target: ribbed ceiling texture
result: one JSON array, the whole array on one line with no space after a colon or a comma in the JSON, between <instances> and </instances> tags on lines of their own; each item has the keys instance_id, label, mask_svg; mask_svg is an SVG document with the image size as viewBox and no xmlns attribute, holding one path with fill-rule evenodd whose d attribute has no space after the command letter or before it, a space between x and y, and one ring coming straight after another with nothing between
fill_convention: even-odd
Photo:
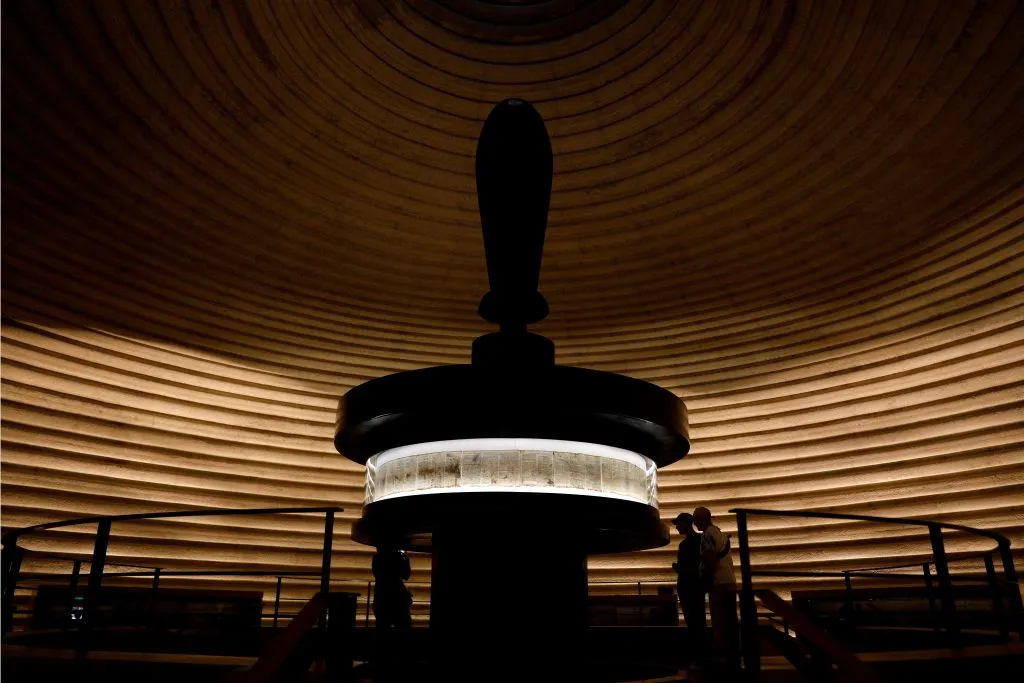
<instances>
[{"instance_id":1,"label":"ribbed ceiling texture","mask_svg":"<svg viewBox=\"0 0 1024 683\"><path fill-rule=\"evenodd\" d=\"M704 503L734 532L733 506L938 518L1002 531L1024 545L1024 8L1020 3L925 0L726 2L655 0L231 2L25 2L3 4L3 527L86 515L214 507L340 504L334 579L367 581L371 549L349 541L350 524L360 516L364 472L334 452L331 439L338 396L362 381L400 370L468 361L471 339L491 329L475 313L487 285L474 182L475 140L492 105L508 96L528 99L546 119L555 156L554 188L541 284L553 314L537 328L558 343L559 362L623 373L658 383L684 398L690 410L693 453L659 474L662 518ZM315 517L195 518L115 526L110 560L172 568L316 569L322 525ZM758 518L752 526L753 561L758 567L852 567L927 558L927 538L908 528ZM673 548L591 559L591 582L672 580ZM24 539L30 548L88 556L94 526ZM417 557L413 581L429 582L430 558Z\"/></svg>"}]
</instances>

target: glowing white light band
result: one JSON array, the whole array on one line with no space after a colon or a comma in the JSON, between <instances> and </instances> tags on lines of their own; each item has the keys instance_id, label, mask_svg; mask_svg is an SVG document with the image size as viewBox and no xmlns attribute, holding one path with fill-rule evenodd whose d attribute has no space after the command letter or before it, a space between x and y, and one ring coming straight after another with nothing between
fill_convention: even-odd
<instances>
[{"instance_id":1,"label":"glowing white light band","mask_svg":"<svg viewBox=\"0 0 1024 683\"><path fill-rule=\"evenodd\" d=\"M656 467L650 459L631 451L593 443L533 438L484 438L427 442L387 450L372 456L367 462L365 504L393 498L444 493L475 492L512 492L559 493L610 498L638 502L657 507L656 484Z\"/></svg>"},{"instance_id":2,"label":"glowing white light band","mask_svg":"<svg viewBox=\"0 0 1024 683\"><path fill-rule=\"evenodd\" d=\"M372 456L377 466L381 466L391 460L410 456L450 452L538 451L590 455L619 459L645 470L650 459L631 451L599 444L552 439L526 438L496 438L459 439L419 443L386 450Z\"/></svg>"}]
</instances>

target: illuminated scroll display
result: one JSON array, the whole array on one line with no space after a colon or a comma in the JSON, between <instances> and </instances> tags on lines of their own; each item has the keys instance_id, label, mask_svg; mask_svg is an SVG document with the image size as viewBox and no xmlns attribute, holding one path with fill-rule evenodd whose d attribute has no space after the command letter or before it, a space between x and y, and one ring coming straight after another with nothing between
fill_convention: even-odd
<instances>
[{"instance_id":1,"label":"illuminated scroll display","mask_svg":"<svg viewBox=\"0 0 1024 683\"><path fill-rule=\"evenodd\" d=\"M383 451L369 458L366 464L365 504L405 496L466 492L527 492L587 495L634 501L657 507L656 467L650 459L631 451L591 443L531 438L481 438L421 443Z\"/></svg>"}]
</instances>

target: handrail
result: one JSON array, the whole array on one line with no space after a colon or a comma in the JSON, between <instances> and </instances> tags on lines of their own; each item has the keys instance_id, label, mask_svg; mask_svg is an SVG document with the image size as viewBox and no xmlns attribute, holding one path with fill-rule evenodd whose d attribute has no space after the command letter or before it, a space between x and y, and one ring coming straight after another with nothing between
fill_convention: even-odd
<instances>
[{"instance_id":1,"label":"handrail","mask_svg":"<svg viewBox=\"0 0 1024 683\"><path fill-rule=\"evenodd\" d=\"M177 576L252 576L297 577L318 577L322 574L319 570L286 572L255 570L167 570L161 569L159 573L160 577ZM104 576L111 577L142 577L153 576L157 574L155 570L160 568L153 568L153 571L104 572ZM53 573L21 573L19 578L32 578L63 577L68 575Z\"/></svg>"},{"instance_id":2,"label":"handrail","mask_svg":"<svg viewBox=\"0 0 1024 683\"><path fill-rule=\"evenodd\" d=\"M328 604L327 594L317 593L307 602L284 630L274 638L264 652L248 671L245 680L249 683L268 683L276 677L295 651L301 641L326 612Z\"/></svg>"},{"instance_id":3,"label":"handrail","mask_svg":"<svg viewBox=\"0 0 1024 683\"><path fill-rule=\"evenodd\" d=\"M2 565L2 597L0 601L0 614L3 632L7 633L13 627L14 597L18 585L22 560L28 550L17 545L22 536L41 531L84 524L97 524L93 552L88 561L90 565L82 623L87 629L98 596L104 574L112 524L117 521L207 516L284 514L289 513L323 513L324 527L320 577L320 592L327 593L329 589L335 515L344 509L337 506L291 507L265 508L214 508L86 517L38 524L11 530L0 537L3 546ZM161 575L182 575L178 572L164 572L161 567L152 567L153 572L121 572L121 576L154 576L154 591ZM73 584L77 586L82 559L74 558ZM225 574L222 570L210 574Z\"/></svg>"},{"instance_id":4,"label":"handrail","mask_svg":"<svg viewBox=\"0 0 1024 683\"><path fill-rule=\"evenodd\" d=\"M764 605L780 616L807 640L833 661L839 667L835 677L840 681L880 681L879 675L873 668L859 659L825 631L814 621L785 601L773 591L766 589L759 589L754 592Z\"/></svg>"},{"instance_id":5,"label":"handrail","mask_svg":"<svg viewBox=\"0 0 1024 683\"><path fill-rule=\"evenodd\" d=\"M956 553L954 558L947 557L947 562L956 562L980 558L996 552L1001 552L1010 546L1009 538L998 532L953 523L941 522L911 518L890 518L878 516L843 513L808 511L785 511L749 508L735 508L728 511L739 514L750 514L771 516L830 519L922 526L930 529L935 527L963 532L992 539L997 542L997 546L989 550ZM919 561L884 566L840 571L852 571L871 572L922 566ZM762 570L754 573L761 575L772 575L769 570Z\"/></svg>"},{"instance_id":6,"label":"handrail","mask_svg":"<svg viewBox=\"0 0 1024 683\"><path fill-rule=\"evenodd\" d=\"M356 614L354 601L348 602L353 594L318 592L303 607L286 628L271 641L264 652L242 678L247 683L269 683L282 677L289 665L298 670L305 669L316 656L296 661L303 639L310 633L315 625L320 624L318 648L328 680L340 680L339 673L352 667L351 636L349 629L353 627Z\"/></svg>"},{"instance_id":7,"label":"handrail","mask_svg":"<svg viewBox=\"0 0 1024 683\"><path fill-rule=\"evenodd\" d=\"M977 559L996 552L1000 549L998 547L991 550L981 551L966 551L958 553L947 553L947 562L961 562L967 560ZM920 561L896 565L889 565L878 567L863 568L855 571L869 572L882 571L893 569L899 569L913 567L920 567L923 562Z\"/></svg>"},{"instance_id":8,"label":"handrail","mask_svg":"<svg viewBox=\"0 0 1024 683\"><path fill-rule=\"evenodd\" d=\"M910 518L892 518L870 515L812 511L790 511L744 508L733 508L728 511L736 514L738 519L747 515L756 515L786 517L832 519L921 526L929 529L933 548L933 562L936 562L936 543L942 546L941 529L949 529L996 540L996 546L988 550L947 553L942 549L942 570L936 567L937 571L948 573L948 563L988 557L996 553L1000 554L1005 570L1005 582L1016 583L1017 579L1009 549L1011 544L1010 539L998 532L952 523ZM857 572L874 572L923 566L921 561L850 570L839 570L843 575L855 576ZM827 574L810 571L789 573L784 570L751 570L752 575L769 576L823 576Z\"/></svg>"},{"instance_id":9,"label":"handrail","mask_svg":"<svg viewBox=\"0 0 1024 683\"><path fill-rule=\"evenodd\" d=\"M937 526L948 529L962 531L991 538L1001 543L1010 544L1009 539L1000 533L952 523L931 521L912 518L893 518L869 515L810 511L786 511L748 508L733 508L728 512L770 516L812 518L863 521L896 524L914 525L928 527Z\"/></svg>"},{"instance_id":10,"label":"handrail","mask_svg":"<svg viewBox=\"0 0 1024 683\"><path fill-rule=\"evenodd\" d=\"M56 554L49 551L38 551L27 548L19 547L24 557L38 555L50 560L63 560L71 562L89 562L89 556L75 556ZM151 565L144 565L121 562L112 561L106 563L107 566L124 567L128 567L152 570L161 569L163 568Z\"/></svg>"},{"instance_id":11,"label":"handrail","mask_svg":"<svg viewBox=\"0 0 1024 683\"><path fill-rule=\"evenodd\" d=\"M846 570L824 571L778 570L752 570L752 574L756 576L795 577L814 577L843 578L847 576L861 576L877 578L919 578L919 574L908 574L904 573L894 574L876 574L869 570ZM919 563L911 566L921 566Z\"/></svg>"},{"instance_id":12,"label":"handrail","mask_svg":"<svg viewBox=\"0 0 1024 683\"><path fill-rule=\"evenodd\" d=\"M734 508L729 511L736 514L741 569L740 609L742 618L744 661L749 671L757 671L760 667L760 655L757 640L758 625L755 595L761 598L761 591L754 591L752 579L754 575L817 576L822 573L775 570L754 570L751 566L747 519L749 515L860 521L896 525L909 525L927 528L932 552L931 562L893 565L862 570L846 570L839 573L845 578L847 593L851 591L850 577L863 573L916 566L922 567L930 604L935 605L930 567L934 565L942 611L942 621L951 647L959 648L961 644L952 579L949 569L950 558L945 549L943 530L952 530L996 540L995 548L979 552L959 553L955 561L984 557L988 584L992 587L994 607L1001 597L996 584L1017 585L1017 579L1009 539L1001 533L952 523L910 518L895 518L847 513ZM1002 561L1004 576L1000 582L995 573L992 558L997 553ZM1019 590L1010 597L1014 611L1019 614L1022 610Z\"/></svg>"},{"instance_id":13,"label":"handrail","mask_svg":"<svg viewBox=\"0 0 1024 683\"><path fill-rule=\"evenodd\" d=\"M7 545L11 539L15 541L22 535L49 529L85 524L132 520L201 516L242 515L330 512L342 512L343 508L334 506L314 507L245 508L214 508L198 510L170 511L151 513L136 513L117 515L93 516L33 525L9 531L0 538L0 543Z\"/></svg>"}]
</instances>

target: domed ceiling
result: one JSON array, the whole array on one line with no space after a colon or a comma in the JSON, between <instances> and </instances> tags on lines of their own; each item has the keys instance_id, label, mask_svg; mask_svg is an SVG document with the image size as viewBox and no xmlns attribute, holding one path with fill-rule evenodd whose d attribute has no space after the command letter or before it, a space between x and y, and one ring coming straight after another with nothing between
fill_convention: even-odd
<instances>
[{"instance_id":1,"label":"domed ceiling","mask_svg":"<svg viewBox=\"0 0 1024 683\"><path fill-rule=\"evenodd\" d=\"M1015 2L882 1L812 2L357 0L350 2L10 2L3 17L3 527L85 515L193 508L340 504L335 579L367 580L371 550L348 541L350 523L360 515L363 472L332 450L336 398L359 382L394 371L468 360L470 340L489 329L475 314L486 280L474 185L474 144L493 103L512 95L531 101L547 121L555 157L555 177L541 286L553 313L538 329L558 342L559 361L647 378L679 394L690 408L693 454L660 474L662 517L705 503L734 531L733 506L939 518L1002 531L1024 544L1024 257L1024 7ZM313 519L202 520L115 526L112 560L172 567L280 568L318 565L320 524ZM927 554L926 543L910 530L837 523L797 525L767 518L753 525L754 562L782 569L800 563L835 568ZM669 580L672 548L591 560L591 582ZM88 555L91 527L25 541L27 546ZM413 580L429 581L429 559L419 558Z\"/></svg>"}]
</instances>

